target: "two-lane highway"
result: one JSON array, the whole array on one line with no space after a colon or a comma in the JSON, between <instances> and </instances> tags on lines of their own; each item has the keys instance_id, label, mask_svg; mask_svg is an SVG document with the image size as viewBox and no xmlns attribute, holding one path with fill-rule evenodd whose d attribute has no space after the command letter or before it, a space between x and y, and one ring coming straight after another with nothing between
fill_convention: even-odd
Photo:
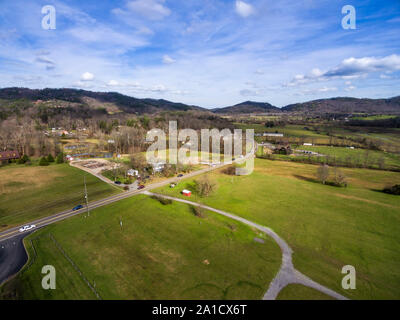
<instances>
[{"instance_id":1,"label":"two-lane highway","mask_svg":"<svg viewBox=\"0 0 400 320\"><path fill-rule=\"evenodd\" d=\"M19 230L21 226L14 227L0 233L0 285L5 281L18 272L24 265L28 259L27 254L23 245L23 238L38 229L65 219L84 213L88 208L85 207L76 211L68 210L24 224L25 225L36 225L36 229L21 233ZM218 165L214 165L207 168L190 173L178 178L177 176L157 183L151 184L141 190L131 190L100 200L89 203L88 210L90 210L116 202L169 184L178 181L206 173L227 166L223 163ZM244 158L233 161L241 163L251 157L254 157L254 147L253 152L248 153Z\"/></svg>"},{"instance_id":2,"label":"two-lane highway","mask_svg":"<svg viewBox=\"0 0 400 320\"><path fill-rule=\"evenodd\" d=\"M90 210L113 203L114 202L134 196L141 193L167 185L171 183L199 175L221 168L227 164L222 163L214 166L189 173L180 178L175 177L167 179L163 181L149 185L145 188L141 190L135 190L129 191L115 195L111 196L107 198L89 203L89 210ZM23 224L28 225L35 224L37 229L48 225L68 218L82 213L88 209L85 207L81 209L76 211L68 210L46 217L33 221ZM20 226L9 229L0 233L0 241L12 238L21 234L19 231ZM234 161L236 162L245 161L251 154L250 152L245 158Z\"/></svg>"}]
</instances>

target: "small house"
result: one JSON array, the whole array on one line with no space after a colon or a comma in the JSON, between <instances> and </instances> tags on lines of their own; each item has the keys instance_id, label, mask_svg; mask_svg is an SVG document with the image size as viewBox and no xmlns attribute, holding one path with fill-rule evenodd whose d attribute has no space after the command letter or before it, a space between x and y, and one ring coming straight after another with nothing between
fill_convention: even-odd
<instances>
[{"instance_id":1,"label":"small house","mask_svg":"<svg viewBox=\"0 0 400 320\"><path fill-rule=\"evenodd\" d=\"M285 144L287 145L280 145L275 148L274 152L277 154L287 155L291 155L292 154L292 150L289 144Z\"/></svg>"},{"instance_id":2,"label":"small house","mask_svg":"<svg viewBox=\"0 0 400 320\"><path fill-rule=\"evenodd\" d=\"M153 168L153 170L155 173L159 173L163 171L165 166L165 163L157 162L159 163L154 163L152 164Z\"/></svg>"},{"instance_id":3,"label":"small house","mask_svg":"<svg viewBox=\"0 0 400 320\"><path fill-rule=\"evenodd\" d=\"M11 160L19 159L20 157L20 155L18 151L3 151L1 152L0 153L0 161L3 162Z\"/></svg>"},{"instance_id":4,"label":"small house","mask_svg":"<svg viewBox=\"0 0 400 320\"><path fill-rule=\"evenodd\" d=\"M132 177L135 176L139 176L139 172L138 170L130 169L127 171L127 175Z\"/></svg>"},{"instance_id":5,"label":"small house","mask_svg":"<svg viewBox=\"0 0 400 320\"><path fill-rule=\"evenodd\" d=\"M185 196L190 197L191 195L191 191L185 189L185 190L182 191L182 194Z\"/></svg>"}]
</instances>

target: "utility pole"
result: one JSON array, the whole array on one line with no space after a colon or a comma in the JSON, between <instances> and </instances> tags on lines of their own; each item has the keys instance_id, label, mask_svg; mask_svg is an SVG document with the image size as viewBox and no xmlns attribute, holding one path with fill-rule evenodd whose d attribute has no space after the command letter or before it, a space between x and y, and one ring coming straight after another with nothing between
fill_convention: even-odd
<instances>
[{"instance_id":1,"label":"utility pole","mask_svg":"<svg viewBox=\"0 0 400 320\"><path fill-rule=\"evenodd\" d=\"M88 204L88 197L86 183L86 181L85 177L87 176L84 176L84 184L85 198L86 202L87 214L89 218L90 214Z\"/></svg>"}]
</instances>

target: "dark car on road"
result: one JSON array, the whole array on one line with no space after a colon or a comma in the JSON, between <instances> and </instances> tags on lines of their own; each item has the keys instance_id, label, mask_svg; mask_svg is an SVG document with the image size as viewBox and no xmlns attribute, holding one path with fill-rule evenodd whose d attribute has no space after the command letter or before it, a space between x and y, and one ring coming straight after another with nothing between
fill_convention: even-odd
<instances>
[{"instance_id":1,"label":"dark car on road","mask_svg":"<svg viewBox=\"0 0 400 320\"><path fill-rule=\"evenodd\" d=\"M114 183L118 185L119 185L123 184L119 181L115 181Z\"/></svg>"},{"instance_id":2,"label":"dark car on road","mask_svg":"<svg viewBox=\"0 0 400 320\"><path fill-rule=\"evenodd\" d=\"M138 190L144 189L146 187L143 185L139 185L138 188Z\"/></svg>"},{"instance_id":3,"label":"dark car on road","mask_svg":"<svg viewBox=\"0 0 400 320\"><path fill-rule=\"evenodd\" d=\"M180 174L176 177L183 177L183 174Z\"/></svg>"},{"instance_id":4,"label":"dark car on road","mask_svg":"<svg viewBox=\"0 0 400 320\"><path fill-rule=\"evenodd\" d=\"M83 205L79 205L75 207L71 210L73 211L76 211L82 209L83 207Z\"/></svg>"}]
</instances>

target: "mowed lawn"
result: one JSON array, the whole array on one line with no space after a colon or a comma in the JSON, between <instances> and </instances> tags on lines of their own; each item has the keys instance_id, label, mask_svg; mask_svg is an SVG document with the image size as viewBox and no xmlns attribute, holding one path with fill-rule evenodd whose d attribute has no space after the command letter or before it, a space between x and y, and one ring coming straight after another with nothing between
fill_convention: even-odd
<instances>
[{"instance_id":1,"label":"mowed lawn","mask_svg":"<svg viewBox=\"0 0 400 320\"><path fill-rule=\"evenodd\" d=\"M191 206L176 202L163 206L159 201L143 195L138 195L92 211L89 218L80 215L42 229L31 235L25 240L32 258L33 253L29 240L32 240L37 252L37 256L32 265L0 289L0 298L39 299L96 299L95 295L53 243L49 235L53 236L98 292L103 299L260 299L266 291L271 281L278 271L281 263L281 255L279 247L269 238L240 223L210 212L205 212L205 217L201 218L194 215ZM57 274L57 289L45 291L41 286L41 267L46 264L55 265ZM254 241L255 237L264 239L265 243ZM121 229L120 218L123 223Z\"/></svg>"},{"instance_id":2,"label":"mowed lawn","mask_svg":"<svg viewBox=\"0 0 400 320\"><path fill-rule=\"evenodd\" d=\"M67 164L53 164L49 166L42 167L35 165L29 166L12 164L7 166L0 167L0 231L27 222L59 212L63 210L72 208L78 204L84 203L84 175L86 175L86 179L89 201L97 200L119 192L118 189L107 184L95 177Z\"/></svg>"},{"instance_id":3,"label":"mowed lawn","mask_svg":"<svg viewBox=\"0 0 400 320\"><path fill-rule=\"evenodd\" d=\"M400 173L365 169L342 169L349 179L349 188L340 188L321 184L314 181L317 166L304 164L256 159L254 173L249 176L227 176L220 171L209 175L217 184L217 191L206 199L193 195L191 200L200 201L215 208L231 212L271 228L287 241L294 251L294 263L296 268L316 281L352 299L400 299L400 197L379 192L384 186L400 182ZM357 272L357 290L341 289L342 269L344 265L353 265ZM183 198L179 193L184 188L193 188L192 180L183 181L176 189L165 187L156 191Z\"/></svg>"}]
</instances>

